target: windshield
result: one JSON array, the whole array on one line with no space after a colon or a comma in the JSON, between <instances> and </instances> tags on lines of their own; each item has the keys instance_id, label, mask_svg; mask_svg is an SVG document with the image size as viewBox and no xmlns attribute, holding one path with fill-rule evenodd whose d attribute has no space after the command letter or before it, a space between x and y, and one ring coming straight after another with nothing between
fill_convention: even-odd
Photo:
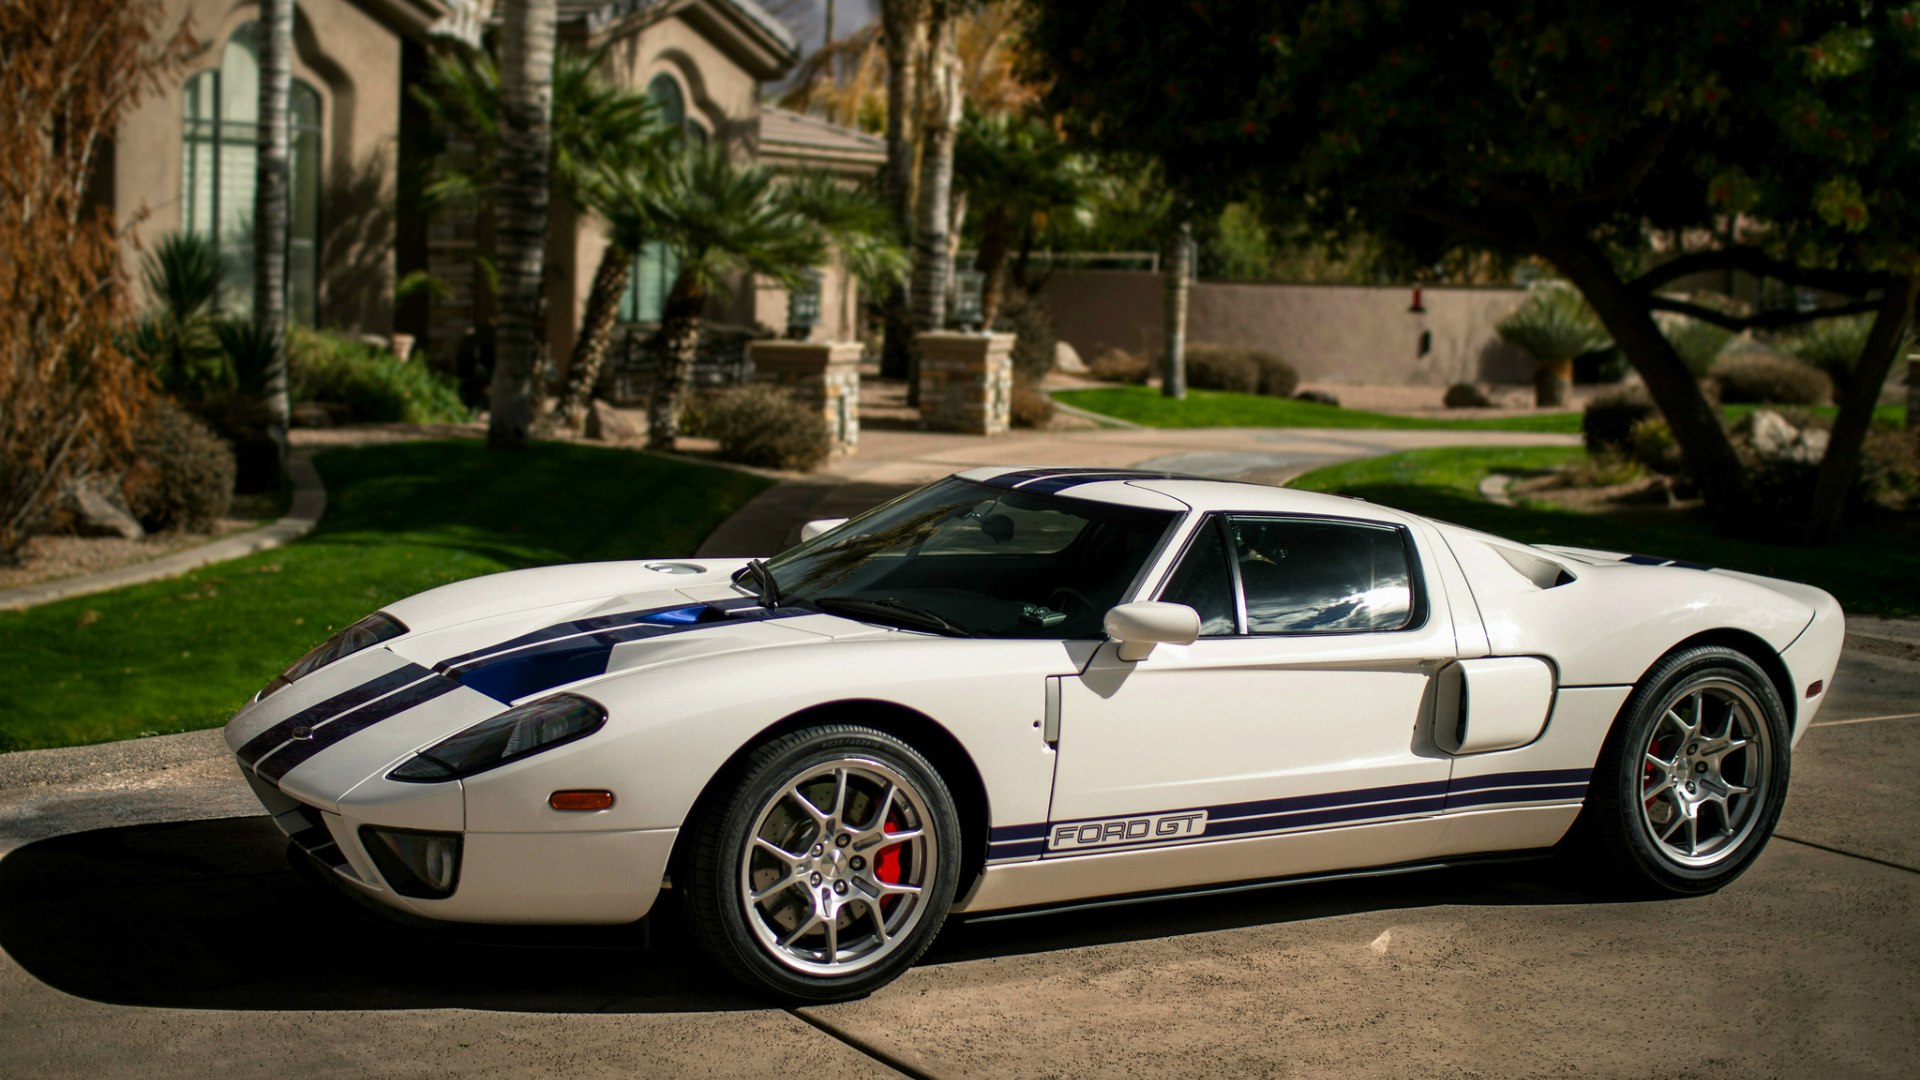
<instances>
[{"instance_id":1,"label":"windshield","mask_svg":"<svg viewBox=\"0 0 1920 1080\"><path fill-rule=\"evenodd\" d=\"M767 567L777 584L779 602L832 611L864 620L970 636L1005 638L1100 638L1105 613L1124 598L1179 514L1006 489L950 478L909 494L772 559Z\"/></svg>"}]
</instances>

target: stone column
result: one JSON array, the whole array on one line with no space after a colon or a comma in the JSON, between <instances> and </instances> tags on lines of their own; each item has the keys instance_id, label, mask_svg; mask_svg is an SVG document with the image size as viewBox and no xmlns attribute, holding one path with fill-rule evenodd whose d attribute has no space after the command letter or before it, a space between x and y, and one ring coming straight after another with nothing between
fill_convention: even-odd
<instances>
[{"instance_id":1,"label":"stone column","mask_svg":"<svg viewBox=\"0 0 1920 1080\"><path fill-rule=\"evenodd\" d=\"M819 409L833 438L836 454L851 455L858 443L859 363L862 349L858 342L805 342L778 340L755 340L747 346L756 381L781 386L807 404Z\"/></svg>"},{"instance_id":2,"label":"stone column","mask_svg":"<svg viewBox=\"0 0 1920 1080\"><path fill-rule=\"evenodd\" d=\"M996 435L1009 431L1012 384L1011 350L1016 336L1011 334L970 334L951 332L927 332L916 335L921 357L919 373L919 407L923 421L931 428L983 435Z\"/></svg>"}]
</instances>

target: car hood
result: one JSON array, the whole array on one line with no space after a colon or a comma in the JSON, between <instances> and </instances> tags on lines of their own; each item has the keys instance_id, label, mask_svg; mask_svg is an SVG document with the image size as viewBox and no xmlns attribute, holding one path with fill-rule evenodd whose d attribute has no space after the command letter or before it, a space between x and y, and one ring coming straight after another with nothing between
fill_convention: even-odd
<instances>
[{"instance_id":1,"label":"car hood","mask_svg":"<svg viewBox=\"0 0 1920 1080\"><path fill-rule=\"evenodd\" d=\"M738 559L691 574L648 571L645 564L603 564L513 572L465 582L415 597L384 609L409 627L408 634L329 665L242 710L226 727L226 740L252 775L311 801L329 805L368 777L382 773L420 748L520 703L570 687L588 695L599 681L723 653L824 644L837 639L885 636L899 631L799 609L766 609L727 580Z\"/></svg>"}]
</instances>

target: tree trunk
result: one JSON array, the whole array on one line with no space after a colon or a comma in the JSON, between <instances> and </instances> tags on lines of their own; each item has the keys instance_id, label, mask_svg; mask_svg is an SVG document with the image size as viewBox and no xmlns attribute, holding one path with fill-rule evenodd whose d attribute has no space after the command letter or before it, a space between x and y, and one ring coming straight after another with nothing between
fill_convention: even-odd
<instances>
[{"instance_id":1,"label":"tree trunk","mask_svg":"<svg viewBox=\"0 0 1920 1080\"><path fill-rule=\"evenodd\" d=\"M926 59L919 79L922 129L912 285L914 328L920 332L943 330L946 319L946 297L950 259L948 240L951 225L953 158L962 105L953 21L943 10L936 13L928 32Z\"/></svg>"},{"instance_id":2,"label":"tree trunk","mask_svg":"<svg viewBox=\"0 0 1920 1080\"><path fill-rule=\"evenodd\" d=\"M597 268L583 314L580 334L569 361L566 382L554 413L570 427L578 431L584 422L588 405L605 364L618 312L619 302L629 283L634 256L616 244L608 244Z\"/></svg>"},{"instance_id":3,"label":"tree trunk","mask_svg":"<svg viewBox=\"0 0 1920 1080\"><path fill-rule=\"evenodd\" d=\"M700 330L707 297L706 290L684 273L675 283L664 306L661 325L655 341L654 370L649 402L648 448L669 451L674 449L697 358Z\"/></svg>"},{"instance_id":4,"label":"tree trunk","mask_svg":"<svg viewBox=\"0 0 1920 1080\"><path fill-rule=\"evenodd\" d=\"M261 0L259 11L259 64L256 187L254 199L253 319L257 334L268 350L264 397L271 423L270 434L279 449L275 474L284 469L290 413L286 347L288 318L287 283L290 176L290 144L289 121L294 0Z\"/></svg>"},{"instance_id":5,"label":"tree trunk","mask_svg":"<svg viewBox=\"0 0 1920 1080\"><path fill-rule=\"evenodd\" d=\"M982 274L982 327L990 330L1004 299L1006 289L1007 261L1011 245L1012 223L1011 215L1002 204L987 208L981 218L981 241L974 268Z\"/></svg>"},{"instance_id":6,"label":"tree trunk","mask_svg":"<svg viewBox=\"0 0 1920 1080\"><path fill-rule=\"evenodd\" d=\"M1627 287L1603 253L1589 240L1581 238L1543 246L1543 252L1582 293L1633 367L1641 375L1652 398L1664 416L1704 496L1709 513L1720 526L1737 525L1747 508L1747 475L1719 415L1660 329L1643 299Z\"/></svg>"},{"instance_id":7,"label":"tree trunk","mask_svg":"<svg viewBox=\"0 0 1920 1080\"><path fill-rule=\"evenodd\" d=\"M1164 292L1163 326L1164 338L1163 396L1175 399L1185 399L1187 390L1184 352L1188 306L1191 248L1191 223L1182 219L1168 230L1162 268Z\"/></svg>"},{"instance_id":8,"label":"tree trunk","mask_svg":"<svg viewBox=\"0 0 1920 1080\"><path fill-rule=\"evenodd\" d=\"M500 150L493 195L498 230L495 245L499 283L499 308L497 352L491 389L490 448L517 449L525 446L534 411L534 372L541 353L543 272L550 196L549 159L556 13L555 0L502 0Z\"/></svg>"},{"instance_id":9,"label":"tree trunk","mask_svg":"<svg viewBox=\"0 0 1920 1080\"><path fill-rule=\"evenodd\" d=\"M1535 377L1536 407L1564 407L1570 404L1574 361L1570 359L1536 360Z\"/></svg>"},{"instance_id":10,"label":"tree trunk","mask_svg":"<svg viewBox=\"0 0 1920 1080\"><path fill-rule=\"evenodd\" d=\"M1857 476L1864 441L1871 427L1872 413L1914 311L1916 292L1920 290L1920 276L1890 275L1866 344L1852 371L1820 467L1807 534L1809 542L1824 543L1833 540L1841 527L1848 495Z\"/></svg>"},{"instance_id":11,"label":"tree trunk","mask_svg":"<svg viewBox=\"0 0 1920 1080\"><path fill-rule=\"evenodd\" d=\"M927 0L882 0L880 7L887 62L886 191L900 243L911 245L913 233L913 179L915 152L911 89L914 83L914 61L924 29ZM888 377L905 378L912 373L913 341L910 294L903 283L890 287L883 306L885 325L881 372Z\"/></svg>"}]
</instances>

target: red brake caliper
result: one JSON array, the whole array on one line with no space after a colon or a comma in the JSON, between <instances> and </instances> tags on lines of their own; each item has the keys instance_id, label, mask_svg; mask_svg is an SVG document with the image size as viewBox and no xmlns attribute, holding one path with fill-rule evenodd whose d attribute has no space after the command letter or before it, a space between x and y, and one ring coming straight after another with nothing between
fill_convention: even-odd
<instances>
[{"instance_id":1,"label":"red brake caliper","mask_svg":"<svg viewBox=\"0 0 1920 1080\"><path fill-rule=\"evenodd\" d=\"M880 881L890 884L898 884L901 879L901 844L893 844L882 849L875 857L875 875ZM883 827L884 831L889 834L898 830L902 824L895 814L890 813ZM898 899L898 895L890 895L881 899L882 909L889 909Z\"/></svg>"}]
</instances>

